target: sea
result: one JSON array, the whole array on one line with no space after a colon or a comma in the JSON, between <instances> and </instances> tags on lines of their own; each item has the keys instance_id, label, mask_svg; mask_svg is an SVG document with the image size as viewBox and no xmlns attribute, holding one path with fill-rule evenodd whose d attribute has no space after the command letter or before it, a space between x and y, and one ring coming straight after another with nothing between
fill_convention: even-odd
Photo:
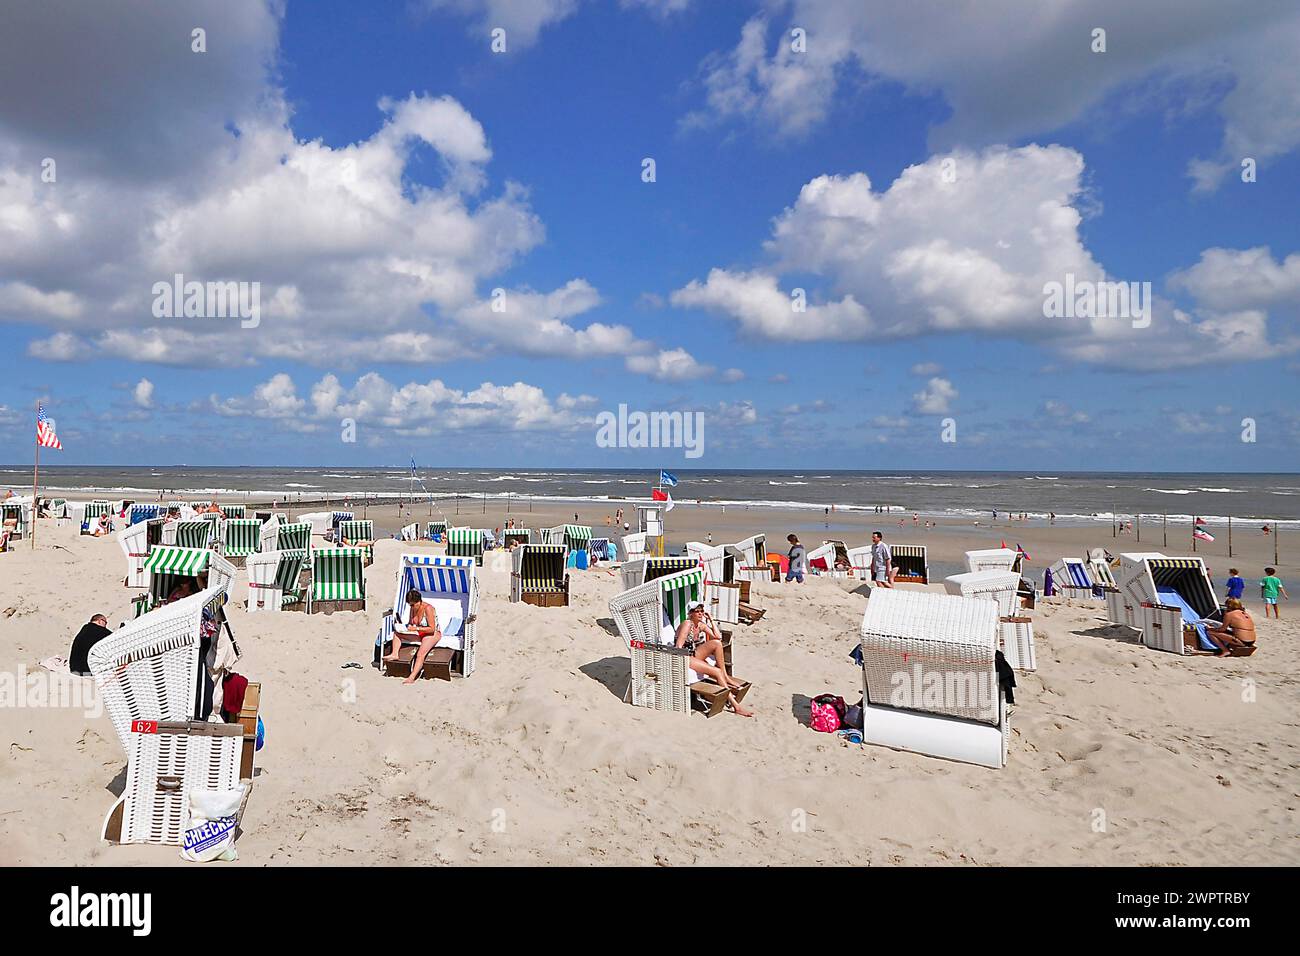
<instances>
[{"instance_id":1,"label":"sea","mask_svg":"<svg viewBox=\"0 0 1300 956\"><path fill-rule=\"evenodd\" d=\"M678 485L669 489L676 503L794 509L905 513L933 517L985 517L1024 513L1034 520L1055 517L1058 524L1082 524L1137 517L1187 523L1199 517L1209 524L1226 523L1229 518L1300 527L1300 474L1004 472L897 471L782 471L673 469ZM551 469L437 469L324 467L50 466L41 467L42 494L138 499L223 497L286 498L292 501L384 499L531 498L538 502L629 502L648 499L659 473L645 470ZM0 492L31 493L31 466L0 466Z\"/></svg>"}]
</instances>

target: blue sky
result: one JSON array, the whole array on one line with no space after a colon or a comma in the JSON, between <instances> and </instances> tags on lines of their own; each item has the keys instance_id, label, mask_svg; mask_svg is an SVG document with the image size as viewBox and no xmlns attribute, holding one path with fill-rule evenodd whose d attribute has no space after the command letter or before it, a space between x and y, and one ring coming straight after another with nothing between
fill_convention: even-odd
<instances>
[{"instance_id":1,"label":"blue sky","mask_svg":"<svg viewBox=\"0 0 1300 956\"><path fill-rule=\"evenodd\" d=\"M1300 445L1296 386L1300 346L1300 80L1293 66L1300 16L1291 3L1258 2L1246 14L1213 2L1060 2L1050 14L1029 2L895 4L841 0L600 0L226 3L142 4L125 13L71 0L41 5L4 4L0 44L0 461L29 459L34 401L44 399L73 463L346 464L673 466L681 451L598 448L594 416L617 407L702 414L706 467L879 467L1293 471ZM152 286L180 271L188 280L259 282L262 312L254 329L224 317L157 317ZM1042 286L1069 274L1081 282L1151 282L1151 325L1109 315L1046 319ZM85 54L86 42L115 51L111 62ZM1257 181L1241 181L1244 157L1256 160ZM491 51L492 28L505 30L506 52ZM1255 420L1257 441L1242 442L1242 419ZM805 289L807 311L789 307L793 289ZM1106 52L1092 51L1097 26L1106 29ZM655 160L655 182L642 182L644 158Z\"/></svg>"}]
</instances>

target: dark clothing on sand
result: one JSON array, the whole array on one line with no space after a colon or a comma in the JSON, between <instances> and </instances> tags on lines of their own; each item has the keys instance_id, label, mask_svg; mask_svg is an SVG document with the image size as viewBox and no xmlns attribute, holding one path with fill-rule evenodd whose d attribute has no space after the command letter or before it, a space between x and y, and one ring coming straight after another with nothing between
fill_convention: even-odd
<instances>
[{"instance_id":1,"label":"dark clothing on sand","mask_svg":"<svg viewBox=\"0 0 1300 956\"><path fill-rule=\"evenodd\" d=\"M88 658L88 653L93 646L112 632L108 628L92 622L84 625L73 640L69 658L69 669L74 674L89 675Z\"/></svg>"}]
</instances>

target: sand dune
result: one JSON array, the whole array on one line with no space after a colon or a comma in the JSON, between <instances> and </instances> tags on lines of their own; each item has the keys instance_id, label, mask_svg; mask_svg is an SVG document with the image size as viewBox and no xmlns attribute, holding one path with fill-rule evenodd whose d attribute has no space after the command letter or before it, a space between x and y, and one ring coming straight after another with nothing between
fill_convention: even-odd
<instances>
[{"instance_id":1,"label":"sand dune","mask_svg":"<svg viewBox=\"0 0 1300 956\"><path fill-rule=\"evenodd\" d=\"M240 865L409 863L858 864L1296 864L1298 647L1296 622L1259 621L1260 651L1249 659L1181 658L1145 649L1104 621L1102 606L1045 602L1036 614L1039 672L1020 676L1009 766L993 771L843 742L805 727L808 698L827 691L858 699L860 675L849 659L866 599L856 583L816 578L803 587L767 585L755 591L769 613L758 625L737 631L736 672L754 682L755 720L656 714L621 703L629 665L605 604L618 589L617 576L600 570L574 573L572 606L549 610L508 603L508 571L490 561L484 570L478 670L471 679L406 686L368 667L380 616L390 604L397 556L412 545L381 540L369 575L370 611L329 616L246 614L243 574L234 588L232 626L245 655L237 670L262 683L267 740L239 843ZM102 821L124 779L125 759L106 716L87 718L79 709L0 708L0 864L161 864L180 862L174 847L108 846L97 839ZM13 673L66 650L72 633L97 610L115 625L130 615L118 545L42 524L40 548L0 555L0 670Z\"/></svg>"}]
</instances>

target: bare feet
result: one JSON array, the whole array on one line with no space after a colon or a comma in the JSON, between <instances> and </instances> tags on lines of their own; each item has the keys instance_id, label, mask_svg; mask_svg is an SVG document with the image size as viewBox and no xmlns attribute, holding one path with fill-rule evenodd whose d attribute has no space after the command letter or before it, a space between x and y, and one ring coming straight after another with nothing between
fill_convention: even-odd
<instances>
[{"instance_id":1,"label":"bare feet","mask_svg":"<svg viewBox=\"0 0 1300 956\"><path fill-rule=\"evenodd\" d=\"M738 715L744 717L753 717L754 713L751 709L746 708L732 697L729 704L729 709Z\"/></svg>"},{"instance_id":2,"label":"bare feet","mask_svg":"<svg viewBox=\"0 0 1300 956\"><path fill-rule=\"evenodd\" d=\"M404 680L402 684L411 684L415 683L418 675L413 674Z\"/></svg>"}]
</instances>

